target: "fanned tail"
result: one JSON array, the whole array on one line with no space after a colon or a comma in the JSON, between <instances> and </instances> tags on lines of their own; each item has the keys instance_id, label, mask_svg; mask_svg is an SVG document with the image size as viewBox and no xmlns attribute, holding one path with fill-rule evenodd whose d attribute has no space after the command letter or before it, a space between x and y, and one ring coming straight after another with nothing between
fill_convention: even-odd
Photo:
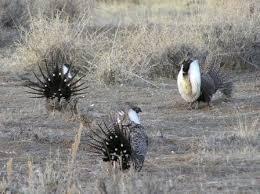
<instances>
[{"instance_id":1,"label":"fanned tail","mask_svg":"<svg viewBox=\"0 0 260 194\"><path fill-rule=\"evenodd\" d=\"M53 99L57 99L58 103L59 102L63 99L64 99L68 102L69 102L72 96L78 96L87 92L83 91L88 87L84 86L85 82L79 83L82 79L82 78L86 76L83 76L78 79L74 78L77 76L78 72L75 72L73 76L69 78L69 72L71 68L71 66L69 66L68 70L65 74L63 71L63 66L61 65L56 64L55 66L53 63L53 68L49 68L46 61L45 64L46 72L45 74L43 70L44 69L39 66L39 70L42 77L41 78L34 73L33 73L35 77L37 80L36 82L30 81L32 80L27 81L24 85L31 91L27 92L33 94L37 95L37 97L44 98L44 97L48 100Z\"/></svg>"},{"instance_id":2,"label":"fanned tail","mask_svg":"<svg viewBox=\"0 0 260 194\"><path fill-rule=\"evenodd\" d=\"M218 89L219 90L228 98L230 98L232 95L233 88L233 84L229 77L229 75L222 70L221 71L220 65L215 65L213 66L212 66L208 73L210 75L214 82L215 88L215 93Z\"/></svg>"},{"instance_id":3,"label":"fanned tail","mask_svg":"<svg viewBox=\"0 0 260 194\"><path fill-rule=\"evenodd\" d=\"M226 81L228 82L224 82L221 87L220 90L225 96L225 97L230 98L232 97L233 87L233 83L230 81Z\"/></svg>"},{"instance_id":4,"label":"fanned tail","mask_svg":"<svg viewBox=\"0 0 260 194\"><path fill-rule=\"evenodd\" d=\"M116 162L120 164L122 170L125 170L130 168L130 164L132 152L130 141L130 139L129 132L127 128L123 126L121 126L117 123L113 123L109 126L105 123L101 124L98 124L98 128L94 130L95 129L92 129L89 135L89 142L87 142L90 148L90 152L95 153L102 156L102 160L105 162Z\"/></svg>"}]
</instances>

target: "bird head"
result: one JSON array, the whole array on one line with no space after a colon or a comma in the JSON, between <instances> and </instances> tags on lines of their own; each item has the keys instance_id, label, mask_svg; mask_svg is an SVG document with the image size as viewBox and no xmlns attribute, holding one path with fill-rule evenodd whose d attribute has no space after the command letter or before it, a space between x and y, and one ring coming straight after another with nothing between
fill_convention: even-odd
<instances>
[{"instance_id":1,"label":"bird head","mask_svg":"<svg viewBox=\"0 0 260 194\"><path fill-rule=\"evenodd\" d=\"M181 67L183 72L183 76L187 75L190 67L190 65L193 61L189 58L187 59L186 59L182 62Z\"/></svg>"},{"instance_id":2,"label":"bird head","mask_svg":"<svg viewBox=\"0 0 260 194\"><path fill-rule=\"evenodd\" d=\"M137 106L132 105L132 104L127 102L126 104L126 108L125 106L124 111L119 111L117 114L117 121L118 123L122 123L126 120L133 122L136 124L140 124L139 113L142 112L141 108Z\"/></svg>"},{"instance_id":3,"label":"bird head","mask_svg":"<svg viewBox=\"0 0 260 194\"><path fill-rule=\"evenodd\" d=\"M135 111L137 114L141 112L142 112L141 108L136 106L133 106L131 109Z\"/></svg>"},{"instance_id":4,"label":"bird head","mask_svg":"<svg viewBox=\"0 0 260 194\"><path fill-rule=\"evenodd\" d=\"M130 120L136 124L141 124L140 121L139 115L137 115L141 112L142 112L141 108L136 106L130 105L129 104L128 116Z\"/></svg>"}]
</instances>

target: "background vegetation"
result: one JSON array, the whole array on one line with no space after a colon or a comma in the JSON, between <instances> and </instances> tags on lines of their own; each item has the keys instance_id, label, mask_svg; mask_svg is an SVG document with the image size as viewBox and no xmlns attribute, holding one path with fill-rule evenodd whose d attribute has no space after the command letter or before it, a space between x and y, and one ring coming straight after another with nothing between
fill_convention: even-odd
<instances>
[{"instance_id":1,"label":"background vegetation","mask_svg":"<svg viewBox=\"0 0 260 194\"><path fill-rule=\"evenodd\" d=\"M33 68L43 60L54 56L63 62L71 63L78 67L92 79L107 84L122 82L139 77L146 79L158 77L175 77L179 62L187 55L200 59L201 63L213 64L221 62L231 69L254 68L259 65L259 9L258 2L253 0L243 1L233 0L229 1L199 0L152 1L140 0L126 1L62 0L49 0L44 2L37 0L1 0L0 20L1 24L1 40L2 47L6 44L12 47L11 61L8 66L16 70Z\"/></svg>"}]
</instances>

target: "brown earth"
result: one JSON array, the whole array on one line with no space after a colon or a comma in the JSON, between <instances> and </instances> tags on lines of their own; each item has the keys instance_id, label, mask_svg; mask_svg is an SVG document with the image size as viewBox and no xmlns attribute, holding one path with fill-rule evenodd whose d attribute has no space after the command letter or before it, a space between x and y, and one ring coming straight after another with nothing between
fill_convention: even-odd
<instances>
[{"instance_id":1,"label":"brown earth","mask_svg":"<svg viewBox=\"0 0 260 194\"><path fill-rule=\"evenodd\" d=\"M107 87L94 84L89 87L87 96L80 101L80 106L83 111L87 111L94 116L101 118L114 108L117 103L126 101L135 102L142 108L141 120L146 128L150 142L149 152L141 173L123 173L120 180L126 180L124 188L129 192L149 193L220 192L242 192L255 193L260 192L260 147L259 134L260 124L259 120L260 114L260 71L252 73L234 74L234 97L228 102L224 102L220 94L216 94L213 99L213 107L209 109L202 104L198 110L187 110L187 104L183 101L178 93L175 80L161 80L154 83L157 87L140 83L119 85ZM23 81L20 77L10 73L0 73L0 161L1 177L6 177L6 162L13 157L13 164L14 176L19 189L26 181L28 174L27 162L31 160L35 169L45 169L47 161L59 161L61 169L54 169L61 172L67 165L70 154L71 145L80 123L65 119L59 114L47 114L44 100L29 98L22 85ZM80 186L83 193L93 193L96 188L96 180L103 180L108 190L112 193L118 193L111 182L112 176L106 171L106 167L99 157L89 154L84 142L84 134L89 130L85 128L75 164L76 183ZM127 175L133 179L126 179Z\"/></svg>"}]
</instances>

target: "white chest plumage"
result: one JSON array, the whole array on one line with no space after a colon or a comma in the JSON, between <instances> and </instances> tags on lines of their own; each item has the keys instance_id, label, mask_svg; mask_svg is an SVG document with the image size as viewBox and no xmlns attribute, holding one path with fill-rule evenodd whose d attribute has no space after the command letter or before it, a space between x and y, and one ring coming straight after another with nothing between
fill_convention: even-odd
<instances>
[{"instance_id":1,"label":"white chest plumage","mask_svg":"<svg viewBox=\"0 0 260 194\"><path fill-rule=\"evenodd\" d=\"M199 65L197 59L190 64L190 66L187 75L183 75L183 65L178 75L177 82L179 92L183 99L188 102L193 102L197 100L200 94L201 81L201 77Z\"/></svg>"},{"instance_id":2,"label":"white chest plumage","mask_svg":"<svg viewBox=\"0 0 260 194\"><path fill-rule=\"evenodd\" d=\"M131 108L128 112L129 119L133 122L137 124L140 124L140 120L138 114L132 109Z\"/></svg>"}]
</instances>

